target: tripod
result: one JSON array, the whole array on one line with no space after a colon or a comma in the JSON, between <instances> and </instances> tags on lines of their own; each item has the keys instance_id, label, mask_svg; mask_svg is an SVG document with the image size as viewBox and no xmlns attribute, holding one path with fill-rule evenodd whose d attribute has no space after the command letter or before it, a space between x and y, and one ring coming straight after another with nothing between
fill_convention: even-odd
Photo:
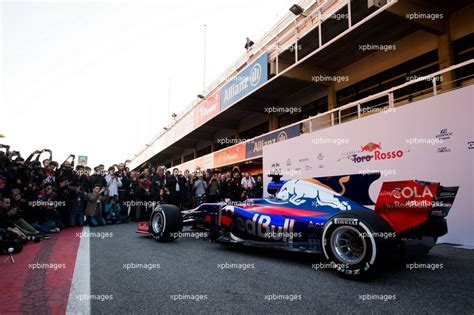
<instances>
[{"instance_id":1,"label":"tripod","mask_svg":"<svg viewBox=\"0 0 474 315\"><path fill-rule=\"evenodd\" d=\"M13 263L15 263L15 261L12 254L14 250L11 246L9 249L8 247L8 252L9 256L4 259L3 263L6 263L7 260L9 260Z\"/></svg>"}]
</instances>

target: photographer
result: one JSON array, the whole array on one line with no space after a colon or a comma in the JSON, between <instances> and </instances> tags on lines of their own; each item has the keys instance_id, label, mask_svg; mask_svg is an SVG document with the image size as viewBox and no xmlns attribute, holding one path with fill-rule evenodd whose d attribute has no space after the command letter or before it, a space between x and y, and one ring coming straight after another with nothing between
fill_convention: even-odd
<instances>
[{"instance_id":1,"label":"photographer","mask_svg":"<svg viewBox=\"0 0 474 315\"><path fill-rule=\"evenodd\" d=\"M7 197L2 197L0 200L0 229L7 231L10 234L14 235L18 237L27 236L15 226L7 214L7 211L4 210L5 207L10 208L10 199Z\"/></svg>"},{"instance_id":2,"label":"photographer","mask_svg":"<svg viewBox=\"0 0 474 315\"><path fill-rule=\"evenodd\" d=\"M123 215L121 215L121 208L117 201L115 197L110 197L107 203L106 203L104 211L105 217L107 224L124 223L128 222L128 217Z\"/></svg>"},{"instance_id":3,"label":"photographer","mask_svg":"<svg viewBox=\"0 0 474 315\"><path fill-rule=\"evenodd\" d=\"M104 199L100 192L101 190L100 185L95 185L92 192L87 195L87 201L86 206L85 213L87 220L88 225L92 227L101 226L106 225L106 221L102 215L102 203Z\"/></svg>"},{"instance_id":4,"label":"photographer","mask_svg":"<svg viewBox=\"0 0 474 315\"><path fill-rule=\"evenodd\" d=\"M23 159L19 157L14 161L9 161L8 166L5 170L4 175L6 183L5 188L10 190L10 187L32 187L31 169L29 165L25 163ZM41 173L41 177L36 180L36 186L40 184L42 180L42 171Z\"/></svg>"},{"instance_id":5,"label":"photographer","mask_svg":"<svg viewBox=\"0 0 474 315\"><path fill-rule=\"evenodd\" d=\"M60 168L57 170L56 171L56 178L66 178L71 182L73 181L75 176L73 168L68 160L64 161Z\"/></svg>"},{"instance_id":6,"label":"photographer","mask_svg":"<svg viewBox=\"0 0 474 315\"><path fill-rule=\"evenodd\" d=\"M153 208L148 206L148 201L152 201L151 190L152 185L151 181L145 173L140 175L138 180L139 188L139 199L146 202L146 206L140 206L138 209L137 215L140 219L141 220L145 218L148 218L151 213L152 209Z\"/></svg>"},{"instance_id":7,"label":"photographer","mask_svg":"<svg viewBox=\"0 0 474 315\"><path fill-rule=\"evenodd\" d=\"M119 163L118 168L119 178L122 183L122 185L118 190L119 195L119 199L122 204L127 201L129 201L130 178L129 173L126 169L124 163ZM128 210L125 206L124 208L123 206L121 214L123 216L127 216L128 218Z\"/></svg>"},{"instance_id":8,"label":"photographer","mask_svg":"<svg viewBox=\"0 0 474 315\"><path fill-rule=\"evenodd\" d=\"M53 190L53 185L50 183L46 183L43 190L39 193L34 213L36 218L35 222L31 225L38 229L44 233L56 233L63 229L64 225L60 219L60 215L56 208L58 203L56 197L56 195Z\"/></svg>"},{"instance_id":9,"label":"photographer","mask_svg":"<svg viewBox=\"0 0 474 315\"><path fill-rule=\"evenodd\" d=\"M48 161L46 164L47 165L44 169L43 174L43 179L42 183L43 185L47 183L55 183L56 180L54 167L54 163L49 162L49 159L42 162Z\"/></svg>"},{"instance_id":10,"label":"photographer","mask_svg":"<svg viewBox=\"0 0 474 315\"><path fill-rule=\"evenodd\" d=\"M93 189L94 186L99 185L101 188L106 186L107 184L102 172L99 166L96 166L94 169L94 174L90 176L89 181L89 185L90 189Z\"/></svg>"},{"instance_id":11,"label":"photographer","mask_svg":"<svg viewBox=\"0 0 474 315\"><path fill-rule=\"evenodd\" d=\"M227 202L228 201L232 200L232 176L230 171L228 171L224 176L223 182L221 183L222 195L223 200Z\"/></svg>"},{"instance_id":12,"label":"photographer","mask_svg":"<svg viewBox=\"0 0 474 315\"><path fill-rule=\"evenodd\" d=\"M230 183L230 190L231 200L234 201L241 201L242 196L241 177L240 173L238 170L234 170L233 175L233 177Z\"/></svg>"},{"instance_id":13,"label":"photographer","mask_svg":"<svg viewBox=\"0 0 474 315\"><path fill-rule=\"evenodd\" d=\"M258 176L256 182L254 189L253 197L256 198L262 198L263 196L263 183L262 176Z\"/></svg>"},{"instance_id":14,"label":"photographer","mask_svg":"<svg viewBox=\"0 0 474 315\"><path fill-rule=\"evenodd\" d=\"M218 202L219 198L220 191L219 190L219 183L217 175L214 173L212 175L208 185L209 187L209 195L208 202L209 202L213 203Z\"/></svg>"},{"instance_id":15,"label":"photographer","mask_svg":"<svg viewBox=\"0 0 474 315\"><path fill-rule=\"evenodd\" d=\"M15 253L21 252L23 245L25 239L27 238L25 234L18 229L9 219L7 215L3 209L3 205L4 197L0 197L0 253L7 254L8 248L13 248Z\"/></svg>"},{"instance_id":16,"label":"photographer","mask_svg":"<svg viewBox=\"0 0 474 315\"><path fill-rule=\"evenodd\" d=\"M195 191L195 206L199 206L201 203L205 202L206 192L206 190L208 187L207 183L204 181L204 177L201 172L194 182L193 186Z\"/></svg>"},{"instance_id":17,"label":"photographer","mask_svg":"<svg viewBox=\"0 0 474 315\"><path fill-rule=\"evenodd\" d=\"M139 192L140 188L138 180L138 174L136 171L132 171L130 175L130 179L129 190L130 194L129 196L129 200L138 201L140 201L140 197ZM140 212L138 204L133 206L131 206L129 216L132 221L137 221L139 220L139 216L138 216Z\"/></svg>"},{"instance_id":18,"label":"photographer","mask_svg":"<svg viewBox=\"0 0 474 315\"><path fill-rule=\"evenodd\" d=\"M192 199L193 181L192 177L188 169L187 171L187 168L184 172L183 177L183 187L182 200L182 204L184 209L188 209L192 208Z\"/></svg>"},{"instance_id":19,"label":"photographer","mask_svg":"<svg viewBox=\"0 0 474 315\"><path fill-rule=\"evenodd\" d=\"M33 191L37 192L47 183L44 181L45 175L44 169L41 167L41 163L37 161L32 162L29 164L24 163L26 167L21 166L22 161L18 161L20 165L18 174L23 178L21 181L23 185L27 183L32 187ZM48 182L49 184L53 182ZM24 175L20 174L24 173Z\"/></svg>"},{"instance_id":20,"label":"photographer","mask_svg":"<svg viewBox=\"0 0 474 315\"><path fill-rule=\"evenodd\" d=\"M86 194L82 191L82 187L77 183L73 183L70 188L71 188L70 195L70 199L72 203L69 213L69 226L84 226L84 217L85 213L84 210L86 206L87 199Z\"/></svg>"},{"instance_id":21,"label":"photographer","mask_svg":"<svg viewBox=\"0 0 474 315\"><path fill-rule=\"evenodd\" d=\"M223 173L219 173L218 178L218 193L219 191L218 197L218 201L223 201L224 199L224 191L225 187L226 175Z\"/></svg>"},{"instance_id":22,"label":"photographer","mask_svg":"<svg viewBox=\"0 0 474 315\"><path fill-rule=\"evenodd\" d=\"M18 236L37 236L41 233L37 230L22 218L19 209L11 206L11 199L7 197L3 197L2 200L1 210L4 215L4 219L5 219L14 226L17 230L23 232Z\"/></svg>"},{"instance_id":23,"label":"photographer","mask_svg":"<svg viewBox=\"0 0 474 315\"><path fill-rule=\"evenodd\" d=\"M107 184L108 192L108 196L110 197L114 197L118 198L119 195L118 190L121 186L122 188L122 183L120 179L120 174L119 172L115 172L115 168L114 167L110 167L108 171L109 173L105 177L106 182Z\"/></svg>"},{"instance_id":24,"label":"photographer","mask_svg":"<svg viewBox=\"0 0 474 315\"><path fill-rule=\"evenodd\" d=\"M77 182L79 186L80 186L82 191L87 192L89 192L90 188L89 184L90 176L90 169L89 167L85 167L81 165L77 165L76 168L75 173L74 182Z\"/></svg>"},{"instance_id":25,"label":"photographer","mask_svg":"<svg viewBox=\"0 0 474 315\"><path fill-rule=\"evenodd\" d=\"M57 199L58 203L57 210L60 216L61 220L64 224L69 226L70 218L70 214L68 210L73 206L74 201L71 196L70 191L69 184L67 178L61 178L58 183L57 192Z\"/></svg>"},{"instance_id":26,"label":"photographer","mask_svg":"<svg viewBox=\"0 0 474 315\"><path fill-rule=\"evenodd\" d=\"M164 167L160 166L158 166L156 170L155 174L152 175L151 180L151 194L153 198L153 200L158 201L163 201L163 198L166 198L164 189L166 185L166 177Z\"/></svg>"},{"instance_id":27,"label":"photographer","mask_svg":"<svg viewBox=\"0 0 474 315\"><path fill-rule=\"evenodd\" d=\"M253 190L256 183L255 182L254 178L247 172L246 172L242 175L244 175L241 180L241 185L242 191L241 200L244 200L248 198L252 198L253 196Z\"/></svg>"}]
</instances>

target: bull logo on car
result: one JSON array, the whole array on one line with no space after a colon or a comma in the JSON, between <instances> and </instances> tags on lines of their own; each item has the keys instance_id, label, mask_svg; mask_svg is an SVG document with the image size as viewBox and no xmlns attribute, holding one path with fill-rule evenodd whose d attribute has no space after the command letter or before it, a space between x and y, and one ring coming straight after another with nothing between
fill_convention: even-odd
<instances>
[{"instance_id":1,"label":"bull logo on car","mask_svg":"<svg viewBox=\"0 0 474 315\"><path fill-rule=\"evenodd\" d=\"M302 180L290 180L283 185L277 195L278 199L289 202L297 206L304 204L309 200L312 206L327 206L341 210L350 210L351 208L349 204L344 201L340 201L338 197L334 192L310 182Z\"/></svg>"}]
</instances>

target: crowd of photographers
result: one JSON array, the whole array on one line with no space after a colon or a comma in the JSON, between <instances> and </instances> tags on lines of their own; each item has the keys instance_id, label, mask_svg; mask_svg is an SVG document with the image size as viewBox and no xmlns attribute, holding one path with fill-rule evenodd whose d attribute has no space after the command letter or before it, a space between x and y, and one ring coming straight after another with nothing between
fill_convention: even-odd
<instances>
[{"instance_id":1,"label":"crowd of photographers","mask_svg":"<svg viewBox=\"0 0 474 315\"><path fill-rule=\"evenodd\" d=\"M186 170L182 171L174 167L171 171L162 166L154 167L151 166L140 172L131 171L130 176L131 184L129 194L139 205L139 201L158 201L175 205L181 209L190 209L195 207L204 202L237 202L244 201L249 198L257 198L262 197L263 191L263 184L261 176L254 178L247 172L242 173L238 167L235 167L231 170L224 172L214 172L207 170L202 170L198 169L193 172ZM132 208L131 216L140 218L142 214L138 213L134 213Z\"/></svg>"},{"instance_id":2,"label":"crowd of photographers","mask_svg":"<svg viewBox=\"0 0 474 315\"><path fill-rule=\"evenodd\" d=\"M52 152L48 149L33 152L25 161L17 151L10 151L8 146L1 145L6 151L0 151L0 235L1 249L4 254L9 247L13 247L15 252L20 251L24 244L30 241L37 242L49 238L49 234L58 232L67 227L88 225L92 227L118 223L144 220L158 201L173 204L182 209L190 209L204 202L240 202L250 198L261 197L263 192L262 177L253 178L249 173L241 173L238 167L223 173L197 170L191 173L187 169L183 172L175 168L171 172L162 166L144 168L140 171L130 171L124 163L112 166L105 170L104 165L97 165L93 170L86 166L78 165L74 168L74 156L70 156L60 165L52 159ZM50 156L40 161L40 156L45 152Z\"/></svg>"}]
</instances>

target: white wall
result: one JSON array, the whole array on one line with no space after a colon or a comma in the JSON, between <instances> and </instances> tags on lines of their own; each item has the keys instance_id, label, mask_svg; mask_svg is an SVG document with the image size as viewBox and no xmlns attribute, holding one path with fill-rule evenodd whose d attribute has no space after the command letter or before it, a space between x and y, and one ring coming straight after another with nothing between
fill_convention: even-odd
<instances>
[{"instance_id":1,"label":"white wall","mask_svg":"<svg viewBox=\"0 0 474 315\"><path fill-rule=\"evenodd\" d=\"M370 195L375 202L383 181L390 181L406 179L413 179L438 182L445 186L460 186L455 202L447 218L449 233L439 241L474 246L474 149L468 149L468 142L474 141L474 86L470 86L396 108L391 112L382 112L336 126L314 132L264 147L263 162L264 172L269 172L273 163L279 163L283 171L291 175L292 171L298 175L284 177L283 179L315 177L359 173L366 171L381 171L387 173L370 187ZM345 157L354 153L361 155L375 153L361 152L361 147L371 142L381 144L382 152L402 150L404 156L399 158L356 163ZM452 133L450 139L444 140L442 144L409 144L406 139L417 138L435 142L442 129L447 129L447 133ZM315 143L323 141L340 141L340 145ZM451 151L440 153L437 150L444 147ZM265 187L269 179L264 175ZM318 159L320 153L323 157Z\"/></svg>"}]
</instances>

